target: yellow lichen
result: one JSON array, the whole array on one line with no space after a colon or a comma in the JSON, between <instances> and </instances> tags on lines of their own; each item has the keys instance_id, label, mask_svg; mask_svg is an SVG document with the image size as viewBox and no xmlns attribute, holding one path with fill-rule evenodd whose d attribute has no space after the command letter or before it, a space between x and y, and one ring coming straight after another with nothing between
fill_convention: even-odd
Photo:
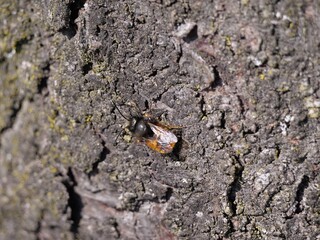
<instances>
[{"instance_id":1,"label":"yellow lichen","mask_svg":"<svg viewBox=\"0 0 320 240\"><path fill-rule=\"evenodd\" d=\"M260 80L265 80L266 77L265 74L261 73L259 76Z\"/></svg>"},{"instance_id":2,"label":"yellow lichen","mask_svg":"<svg viewBox=\"0 0 320 240\"><path fill-rule=\"evenodd\" d=\"M225 39L225 46L229 47L230 48L232 44L231 37L230 36L226 36Z\"/></svg>"},{"instance_id":3,"label":"yellow lichen","mask_svg":"<svg viewBox=\"0 0 320 240\"><path fill-rule=\"evenodd\" d=\"M85 117L85 123L90 123L92 121L93 117L93 115L89 114Z\"/></svg>"}]
</instances>

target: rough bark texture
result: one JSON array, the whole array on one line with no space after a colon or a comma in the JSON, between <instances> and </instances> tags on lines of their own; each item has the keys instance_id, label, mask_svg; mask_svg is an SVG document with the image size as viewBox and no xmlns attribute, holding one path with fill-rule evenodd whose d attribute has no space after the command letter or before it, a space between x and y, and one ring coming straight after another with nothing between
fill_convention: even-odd
<instances>
[{"instance_id":1,"label":"rough bark texture","mask_svg":"<svg viewBox=\"0 0 320 240\"><path fill-rule=\"evenodd\" d=\"M319 142L320 138L320 6L319 1L289 0L233 1L152 0L148 1L128 0L121 1L91 0L39 0L0 0L0 211L0 239L266 239L320 239L320 164ZM122 132L127 122L114 107L114 101L127 118L134 112L131 103L135 102L143 111L162 110L161 120L174 125L183 126L179 153L172 155L162 155L131 139L127 132Z\"/></svg>"}]
</instances>

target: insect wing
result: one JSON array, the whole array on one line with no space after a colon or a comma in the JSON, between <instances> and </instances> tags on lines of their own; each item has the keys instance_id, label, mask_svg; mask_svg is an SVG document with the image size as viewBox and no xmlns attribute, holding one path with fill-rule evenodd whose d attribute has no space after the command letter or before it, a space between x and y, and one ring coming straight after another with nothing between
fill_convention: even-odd
<instances>
[{"instance_id":1,"label":"insect wing","mask_svg":"<svg viewBox=\"0 0 320 240\"><path fill-rule=\"evenodd\" d=\"M149 123L149 125L155 136L154 138L150 139L146 139L146 144L151 148L161 153L168 153L172 152L173 149L178 140L175 134L166 129L151 123Z\"/></svg>"}]
</instances>

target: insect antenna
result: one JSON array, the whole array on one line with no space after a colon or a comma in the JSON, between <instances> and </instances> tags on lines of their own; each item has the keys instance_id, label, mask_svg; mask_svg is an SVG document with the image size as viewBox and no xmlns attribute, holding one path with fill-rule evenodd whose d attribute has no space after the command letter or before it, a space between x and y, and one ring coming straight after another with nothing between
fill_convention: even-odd
<instances>
[{"instance_id":1,"label":"insect antenna","mask_svg":"<svg viewBox=\"0 0 320 240\"><path fill-rule=\"evenodd\" d=\"M119 108L118 107L112 99L112 102L114 106L123 118L127 120L128 121L130 121L130 119L129 119L123 115Z\"/></svg>"},{"instance_id":2,"label":"insect antenna","mask_svg":"<svg viewBox=\"0 0 320 240\"><path fill-rule=\"evenodd\" d=\"M122 117L126 120L130 122L130 119L122 114L122 113L118 107L113 100L111 100L114 106ZM116 137L114 142L113 144L114 146L117 145L117 141L119 137L125 130L123 128Z\"/></svg>"},{"instance_id":3,"label":"insect antenna","mask_svg":"<svg viewBox=\"0 0 320 240\"><path fill-rule=\"evenodd\" d=\"M117 141L119 137L124 131L123 128L117 136L113 144L114 146L117 145Z\"/></svg>"}]
</instances>

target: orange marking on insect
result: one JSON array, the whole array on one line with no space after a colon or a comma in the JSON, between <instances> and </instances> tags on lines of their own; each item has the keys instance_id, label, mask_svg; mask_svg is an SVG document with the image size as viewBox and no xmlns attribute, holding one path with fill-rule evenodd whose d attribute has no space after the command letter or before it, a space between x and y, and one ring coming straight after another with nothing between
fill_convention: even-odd
<instances>
[{"instance_id":1,"label":"orange marking on insect","mask_svg":"<svg viewBox=\"0 0 320 240\"><path fill-rule=\"evenodd\" d=\"M174 150L175 145L178 141L178 139L175 135L175 134L168 130L157 125L150 123L148 123L150 127L154 134L154 136L150 138L145 138L145 144L152 149L160 153L165 154L170 153Z\"/></svg>"}]
</instances>

